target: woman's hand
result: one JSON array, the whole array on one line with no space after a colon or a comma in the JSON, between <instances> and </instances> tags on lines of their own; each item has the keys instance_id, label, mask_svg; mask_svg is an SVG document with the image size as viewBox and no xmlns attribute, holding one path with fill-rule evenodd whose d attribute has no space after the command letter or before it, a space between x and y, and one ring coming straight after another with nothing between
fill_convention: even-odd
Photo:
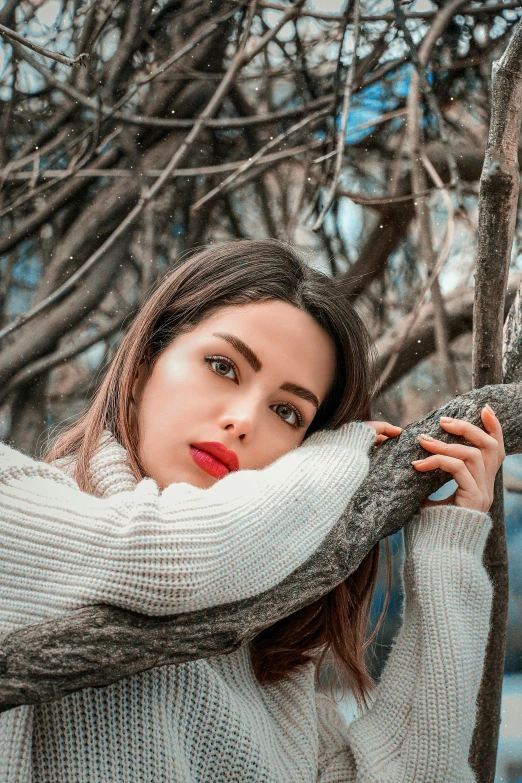
<instances>
[{"instance_id":1,"label":"woman's hand","mask_svg":"<svg viewBox=\"0 0 522 783\"><path fill-rule=\"evenodd\" d=\"M368 424L374 428L377 434L377 438L374 445L378 445L389 438L398 436L402 432L402 428L382 421L367 421L366 424Z\"/></svg>"},{"instance_id":2,"label":"woman's hand","mask_svg":"<svg viewBox=\"0 0 522 783\"><path fill-rule=\"evenodd\" d=\"M436 501L426 499L421 507L426 507L443 504L450 504L480 511L489 511L493 500L495 476L505 457L502 428L491 407L487 405L482 409L481 416L486 432L467 421L445 417L440 418L440 426L449 433L463 437L475 446L451 444L421 435L419 440L423 448L433 453L432 456L411 462L416 469L422 471L432 470L438 468L451 474L458 485L458 489L447 499Z\"/></svg>"}]
</instances>

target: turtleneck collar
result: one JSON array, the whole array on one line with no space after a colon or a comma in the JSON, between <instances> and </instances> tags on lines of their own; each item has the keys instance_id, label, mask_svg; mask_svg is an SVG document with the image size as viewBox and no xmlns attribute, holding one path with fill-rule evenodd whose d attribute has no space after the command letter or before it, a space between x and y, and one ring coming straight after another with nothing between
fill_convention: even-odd
<instances>
[{"instance_id":1,"label":"turtleneck collar","mask_svg":"<svg viewBox=\"0 0 522 783\"><path fill-rule=\"evenodd\" d=\"M98 447L90 462L90 472L93 483L94 493L97 497L110 497L122 491L132 491L137 483L128 461L127 451L116 439L110 430L106 429L101 436ZM55 465L70 476L74 476L75 459L65 457L54 461Z\"/></svg>"}]
</instances>

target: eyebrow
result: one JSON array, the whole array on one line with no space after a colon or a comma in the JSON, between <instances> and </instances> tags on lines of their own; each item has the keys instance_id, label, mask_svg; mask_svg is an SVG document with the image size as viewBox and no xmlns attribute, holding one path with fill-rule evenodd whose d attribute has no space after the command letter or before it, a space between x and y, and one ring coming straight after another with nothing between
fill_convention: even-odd
<instances>
[{"instance_id":1,"label":"eyebrow","mask_svg":"<svg viewBox=\"0 0 522 783\"><path fill-rule=\"evenodd\" d=\"M254 371L259 372L263 366L260 360L250 347L235 335L229 333L217 332L212 335L221 338L230 344L243 356ZM281 390L288 391L311 403L317 408L319 408L319 401L316 395L309 390L299 385L289 382L285 382L280 387Z\"/></svg>"}]
</instances>

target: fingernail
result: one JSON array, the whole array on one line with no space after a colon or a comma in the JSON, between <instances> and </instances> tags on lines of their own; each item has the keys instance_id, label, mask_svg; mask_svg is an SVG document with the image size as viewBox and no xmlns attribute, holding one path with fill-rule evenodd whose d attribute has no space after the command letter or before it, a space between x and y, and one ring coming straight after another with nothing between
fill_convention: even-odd
<instances>
[{"instance_id":1,"label":"fingernail","mask_svg":"<svg viewBox=\"0 0 522 783\"><path fill-rule=\"evenodd\" d=\"M411 464L417 464L423 461L424 460L414 460L416 461L411 461Z\"/></svg>"},{"instance_id":2,"label":"fingernail","mask_svg":"<svg viewBox=\"0 0 522 783\"><path fill-rule=\"evenodd\" d=\"M447 416L442 416L444 417L440 417L440 421L442 421L449 422L454 420L452 418Z\"/></svg>"},{"instance_id":3,"label":"fingernail","mask_svg":"<svg viewBox=\"0 0 522 783\"><path fill-rule=\"evenodd\" d=\"M435 439L431 436L427 434L422 434L419 436L419 440L421 438L427 441L434 441Z\"/></svg>"},{"instance_id":4,"label":"fingernail","mask_svg":"<svg viewBox=\"0 0 522 783\"><path fill-rule=\"evenodd\" d=\"M495 414L493 410L489 404L487 404L483 407L486 409L488 409L491 414L495 416Z\"/></svg>"}]
</instances>

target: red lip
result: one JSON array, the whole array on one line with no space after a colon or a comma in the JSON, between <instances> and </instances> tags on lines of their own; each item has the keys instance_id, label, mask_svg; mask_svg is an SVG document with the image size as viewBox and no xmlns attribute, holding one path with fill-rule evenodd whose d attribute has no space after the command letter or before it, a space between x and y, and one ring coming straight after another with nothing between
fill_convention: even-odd
<instances>
[{"instance_id":1,"label":"red lip","mask_svg":"<svg viewBox=\"0 0 522 783\"><path fill-rule=\"evenodd\" d=\"M223 463L231 472L239 470L239 461L237 455L234 451L227 449L221 442L201 442L192 444L191 445L195 448L206 452Z\"/></svg>"}]
</instances>

